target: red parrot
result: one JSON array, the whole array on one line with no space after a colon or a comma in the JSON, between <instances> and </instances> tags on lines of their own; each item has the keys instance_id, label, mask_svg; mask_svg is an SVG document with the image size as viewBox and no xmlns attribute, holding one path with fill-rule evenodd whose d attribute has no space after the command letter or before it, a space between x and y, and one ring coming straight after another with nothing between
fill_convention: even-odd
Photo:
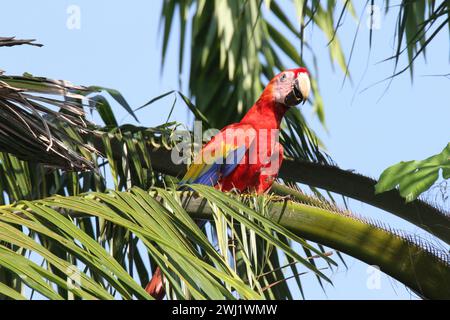
<instances>
[{"instance_id":1,"label":"red parrot","mask_svg":"<svg viewBox=\"0 0 450 320\"><path fill-rule=\"evenodd\" d=\"M283 116L291 107L307 100L311 88L308 71L304 68L285 70L273 78L266 87L260 97L239 123L232 124L225 127L205 145L187 171L180 184L203 184L213 186L223 191L228 191L234 189L240 192L251 192L264 193L269 189L276 178L283 159L283 149L277 138ZM145 290L156 299L162 299L165 295L161 271L158 267Z\"/></svg>"}]
</instances>

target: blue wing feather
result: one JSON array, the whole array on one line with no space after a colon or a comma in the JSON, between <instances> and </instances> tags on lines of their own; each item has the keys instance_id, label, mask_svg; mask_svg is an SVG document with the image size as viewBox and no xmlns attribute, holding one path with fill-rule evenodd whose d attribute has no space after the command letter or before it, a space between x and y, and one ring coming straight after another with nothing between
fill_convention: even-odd
<instances>
[{"instance_id":1,"label":"blue wing feather","mask_svg":"<svg viewBox=\"0 0 450 320\"><path fill-rule=\"evenodd\" d=\"M190 183L202 184L210 186L216 185L218 181L221 177L225 177L232 173L234 170L242 160L247 150L246 146L244 145L232 151L226 156L225 160L221 158L209 168L199 176L191 181ZM184 184L184 178L179 184Z\"/></svg>"},{"instance_id":2,"label":"blue wing feather","mask_svg":"<svg viewBox=\"0 0 450 320\"><path fill-rule=\"evenodd\" d=\"M237 166L242 160L245 154L247 149L245 145L236 149L232 152L226 157L225 162L222 169L222 176L225 177L232 173Z\"/></svg>"},{"instance_id":3,"label":"blue wing feather","mask_svg":"<svg viewBox=\"0 0 450 320\"><path fill-rule=\"evenodd\" d=\"M211 163L194 162L189 168L179 185L194 183L212 186L216 185L221 178L229 176L242 161L247 151L255 141L255 135L248 136L251 140L236 147L222 146L227 149L227 154L217 157L215 161ZM245 130L252 129L250 125L235 124L224 128L221 132L219 138L216 140L211 140L202 150L200 156L203 151L210 151L218 147L217 143L224 143L224 137L233 141L234 137L241 135L241 131L235 130L233 129L241 129Z\"/></svg>"},{"instance_id":4,"label":"blue wing feather","mask_svg":"<svg viewBox=\"0 0 450 320\"><path fill-rule=\"evenodd\" d=\"M220 177L220 168L222 164L215 163L204 173L200 176L192 181L192 183L202 184L210 186L214 186L218 181Z\"/></svg>"}]
</instances>

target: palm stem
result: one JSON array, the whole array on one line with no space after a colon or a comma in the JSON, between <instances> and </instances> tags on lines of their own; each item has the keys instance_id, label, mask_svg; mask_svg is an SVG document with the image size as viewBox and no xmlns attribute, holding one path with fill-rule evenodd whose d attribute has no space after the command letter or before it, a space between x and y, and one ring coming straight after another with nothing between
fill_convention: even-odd
<instances>
[{"instance_id":1,"label":"palm stem","mask_svg":"<svg viewBox=\"0 0 450 320\"><path fill-rule=\"evenodd\" d=\"M434 249L426 250L420 240L407 239L391 231L376 226L356 217L327 209L289 201L285 203L273 203L270 212L272 221L276 221L297 235L308 240L320 243L356 258L370 265L375 265L383 272L403 283L421 296L431 299L450 299L450 267L447 260L439 258L432 253ZM186 210L191 214L193 218L212 219L212 212L201 198L189 200L185 205Z\"/></svg>"}]
</instances>

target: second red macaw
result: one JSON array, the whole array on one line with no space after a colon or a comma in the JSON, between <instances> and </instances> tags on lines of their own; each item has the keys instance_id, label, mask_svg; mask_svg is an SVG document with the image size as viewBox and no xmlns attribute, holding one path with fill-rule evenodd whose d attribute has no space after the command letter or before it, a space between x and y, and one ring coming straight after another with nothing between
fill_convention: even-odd
<instances>
[{"instance_id":1,"label":"second red macaw","mask_svg":"<svg viewBox=\"0 0 450 320\"><path fill-rule=\"evenodd\" d=\"M308 71L304 68L297 68L284 71L273 78L266 87L260 97L239 123L232 124L225 127L205 145L187 171L180 184L203 184L217 187L223 191L228 191L234 189L240 192L249 192L264 193L269 189L276 178L283 159L283 149L277 138L283 116L291 107L307 100L311 88ZM146 289L154 298L163 299L164 291L161 272L158 268Z\"/></svg>"}]
</instances>

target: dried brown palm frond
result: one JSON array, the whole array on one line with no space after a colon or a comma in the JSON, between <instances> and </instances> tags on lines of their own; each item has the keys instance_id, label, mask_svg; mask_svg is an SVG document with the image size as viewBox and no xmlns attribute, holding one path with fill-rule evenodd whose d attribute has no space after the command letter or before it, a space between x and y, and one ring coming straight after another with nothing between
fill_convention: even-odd
<instances>
[{"instance_id":1,"label":"dried brown palm frond","mask_svg":"<svg viewBox=\"0 0 450 320\"><path fill-rule=\"evenodd\" d=\"M5 152L12 153L22 159L31 161L35 159L42 163L69 169L85 169L92 168L92 162L84 156L89 153L96 152L94 148L82 142L78 135L91 131L92 127L86 120L82 102L85 97L81 93L85 94L89 91L83 87L74 85L66 81L60 81L36 77L26 74L22 76L7 76L0 73L0 150Z\"/></svg>"},{"instance_id":2,"label":"dried brown palm frond","mask_svg":"<svg viewBox=\"0 0 450 320\"><path fill-rule=\"evenodd\" d=\"M29 45L36 46L40 47L43 46L42 44L34 43L35 39L15 39L15 37L0 37L0 47L6 46L10 47L20 45L25 45L23 44Z\"/></svg>"}]
</instances>

